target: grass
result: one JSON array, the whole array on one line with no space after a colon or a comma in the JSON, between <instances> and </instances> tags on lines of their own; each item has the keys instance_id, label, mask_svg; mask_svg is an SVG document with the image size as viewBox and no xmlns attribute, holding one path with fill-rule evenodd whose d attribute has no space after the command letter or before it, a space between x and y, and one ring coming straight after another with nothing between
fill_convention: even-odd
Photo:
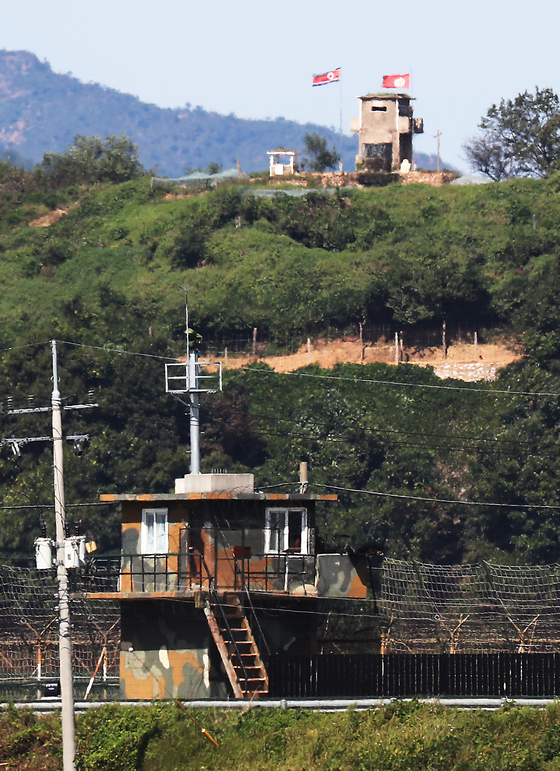
<instances>
[{"instance_id":1,"label":"grass","mask_svg":"<svg viewBox=\"0 0 560 771\"><path fill-rule=\"evenodd\" d=\"M206 738L198 727L173 705L158 704L147 707L104 706L79 717L77 727L79 767L84 771L227 771L234 768L240 771L376 771L557 771L560 767L560 704L555 702L542 709L507 704L495 712L451 709L436 704L426 705L414 702L398 702L376 709L327 713L296 709L287 710L260 708L241 710L196 709L191 711L198 723L219 741L218 749ZM58 716L40 716L11 708L0 717L0 762L17 771L60 768L60 738Z\"/></svg>"}]
</instances>

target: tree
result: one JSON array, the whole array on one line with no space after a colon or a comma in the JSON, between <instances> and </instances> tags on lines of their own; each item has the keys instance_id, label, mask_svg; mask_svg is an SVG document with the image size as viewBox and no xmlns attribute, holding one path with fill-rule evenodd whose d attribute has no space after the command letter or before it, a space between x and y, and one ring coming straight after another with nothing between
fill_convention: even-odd
<instances>
[{"instance_id":1,"label":"tree","mask_svg":"<svg viewBox=\"0 0 560 771\"><path fill-rule=\"evenodd\" d=\"M467 159L473 168L486 174L496 181L510 177L527 176L543 177L560 168L560 99L551 89L541 89L537 87L534 94L525 91L512 100L501 100L499 105L493 104L479 125L483 132L481 136L472 138L465 143L464 148Z\"/></svg>"},{"instance_id":2,"label":"tree","mask_svg":"<svg viewBox=\"0 0 560 771\"><path fill-rule=\"evenodd\" d=\"M206 174L216 174L222 171L223 165L218 163L214 161L211 162L206 165L205 170Z\"/></svg>"},{"instance_id":3,"label":"tree","mask_svg":"<svg viewBox=\"0 0 560 771\"><path fill-rule=\"evenodd\" d=\"M144 170L138 158L138 147L129 137L112 135L103 140L96 136L87 136L77 135L74 140L74 145L70 145L63 154L46 152L41 163L35 169L36 177L48 186L55 188L73 184L92 184L96 182L106 182L121 183L142 175Z\"/></svg>"},{"instance_id":4,"label":"tree","mask_svg":"<svg viewBox=\"0 0 560 771\"><path fill-rule=\"evenodd\" d=\"M322 172L329 168L334 168L341 158L334 146L330 152L327 148L327 138L321 136L316 132L310 133L306 133L304 141L305 145L305 151L310 158L304 158L303 162L316 172Z\"/></svg>"}]
</instances>

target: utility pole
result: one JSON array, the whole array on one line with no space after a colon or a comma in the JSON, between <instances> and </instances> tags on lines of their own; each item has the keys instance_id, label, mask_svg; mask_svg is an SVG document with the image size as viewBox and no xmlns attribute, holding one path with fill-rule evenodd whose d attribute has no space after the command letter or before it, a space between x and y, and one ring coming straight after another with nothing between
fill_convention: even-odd
<instances>
[{"instance_id":1,"label":"utility pole","mask_svg":"<svg viewBox=\"0 0 560 771\"><path fill-rule=\"evenodd\" d=\"M65 440L73 441L75 450L80 454L84 444L90 437L86 434L73 435L64 437L62 433L62 410L73 410L90 409L99 405L94 403L86 404L67 405L63 407L58 382L58 368L56 340L51 340L53 388L50 407L31 407L20 409L7 409L3 414L12 415L52 412L52 436L46 436L18 438L14 436L0 440L0 446L10 446L16 459L21 455L21 447L31 442L53 442L53 483L56 532L56 561L58 592L59 626L59 653L63 757L63 771L75 771L75 755L76 749L75 732L70 605L70 597L67 562L75 567L73 539L66 538L66 520L63 463L63 444Z\"/></svg>"},{"instance_id":2,"label":"utility pole","mask_svg":"<svg viewBox=\"0 0 560 771\"><path fill-rule=\"evenodd\" d=\"M439 129L434 138L436 138L437 146L437 168L438 174L441 170L440 157L440 137L442 133Z\"/></svg>"},{"instance_id":3,"label":"utility pole","mask_svg":"<svg viewBox=\"0 0 560 771\"><path fill-rule=\"evenodd\" d=\"M56 556L59 608L59 646L63 759L63 771L75 771L75 728L72 659L72 648L69 597L68 574L65 564L65 526L66 522L63 465L63 446L61 396L58 385L58 371L56 341L51 340L52 355L53 387L51 400L52 416L53 463L54 479L54 497L56 532Z\"/></svg>"}]
</instances>

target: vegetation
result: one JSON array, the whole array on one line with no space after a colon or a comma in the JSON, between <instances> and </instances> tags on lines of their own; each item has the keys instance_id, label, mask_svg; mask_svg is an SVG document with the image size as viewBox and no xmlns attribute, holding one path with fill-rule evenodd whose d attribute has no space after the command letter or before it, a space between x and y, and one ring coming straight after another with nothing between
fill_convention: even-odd
<instances>
[{"instance_id":1,"label":"vegetation","mask_svg":"<svg viewBox=\"0 0 560 771\"><path fill-rule=\"evenodd\" d=\"M45 153L42 163L36 169L37 180L50 188L66 187L73 184L90 185L99 182L109 182L116 183L125 182L142 175L144 171L138 159L138 148L127 136L109 136L103 141L98 136L90 137L77 135L74 139L74 144L69 146L65 153L60 154L49 152Z\"/></svg>"},{"instance_id":2,"label":"vegetation","mask_svg":"<svg viewBox=\"0 0 560 771\"><path fill-rule=\"evenodd\" d=\"M255 708L245 711L193 710L194 717L220 744L216 749L193 723L173 705L154 705L150 707L123 707L109 705L91 710L78 718L78 763L83 771L169 771L206 768L219 771L233 767L254 771L273 767L282 771L301 769L363 771L465 771L554 771L560 767L560 711L556 702L541 710L507 704L496 712L454 710L436 705L423 705L414 701L409 703L397 702L376 709L335 713ZM1 718L0 760L18 771L50 770L60 767L60 737L57 717L36 716L28 712L10 709Z\"/></svg>"},{"instance_id":3,"label":"vegetation","mask_svg":"<svg viewBox=\"0 0 560 771\"><path fill-rule=\"evenodd\" d=\"M305 151L308 157L302 158L302 165L316 172L323 172L328 168L335 168L340 159L340 156L334 147L328 151L328 142L326 137L322 137L316 132L310 133L306 133L304 141Z\"/></svg>"},{"instance_id":4,"label":"vegetation","mask_svg":"<svg viewBox=\"0 0 560 771\"><path fill-rule=\"evenodd\" d=\"M80 458L66 453L68 503L95 503L100 492L167 492L188 469L188 430L183 406L163 393L163 360L184 353L184 286L189 290L191 323L209 356L258 329L258 338L277 350L316 336L356 333L359 323L383 325L388 335L401 330L411 339L427 325L437 329L446 320L451 341L454 324L490 336L499 327L525 348L525 360L506 369L496 383L456 384L448 391L428 368L346 365L328 373L314 366L294 376L278 376L262 365L226 372L224 393L203 403L203 469L253 470L258 485L286 482L289 491L301 456L310 459L312 483L340 487L340 502L320 511L322 537L339 546L372 538L384 543L387 555L445 562L485 558L505 562L550 562L560 558L558 510L560 495L557 488L560 373L560 312L556 288L560 271L560 177L517 180L477 187L436 189L419 185L337 191L332 197L315 190L298 199L279 192L272 200L253 195L254 187L234 184L178 197L153 188L144 176L119 184L104 182L54 188L44 184L41 170L32 173L5 161L0 167L0 348L0 402L23 408L32 393L36 404L48 404L51 388L49 339L59 339L62 392L71 401L85 401L91 389L100 407L83 413L65 413L65 432L91 434L91 445ZM48 505L51 500L51 454L48 444L28 444L17 461L8 446L0 447L0 500L3 506ZM0 509L0 560L30 558L42 509L12 510ZM102 553L118 549L118 510L94 506L79 508L85 529L94 533ZM4 411L0 436L40 436L49 433L45 415L13 417ZM54 213L60 218L48 227L29 227ZM465 506L468 501L507 503L509 507Z\"/></svg>"},{"instance_id":5,"label":"vegetation","mask_svg":"<svg viewBox=\"0 0 560 771\"><path fill-rule=\"evenodd\" d=\"M484 131L481 135L470 140L464 147L467 158L473 168L486 174L495 181L518 176L532 176L543 177L560 169L560 101L557 94L550 89L541 89L537 87L534 94L525 91L512 100L501 100L500 105L493 104L481 121L480 128Z\"/></svg>"}]
</instances>

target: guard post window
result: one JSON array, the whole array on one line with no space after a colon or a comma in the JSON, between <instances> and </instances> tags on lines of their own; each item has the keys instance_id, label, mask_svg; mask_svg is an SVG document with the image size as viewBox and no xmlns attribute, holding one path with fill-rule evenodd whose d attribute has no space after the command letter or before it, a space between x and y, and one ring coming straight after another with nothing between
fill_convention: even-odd
<instances>
[{"instance_id":1,"label":"guard post window","mask_svg":"<svg viewBox=\"0 0 560 771\"><path fill-rule=\"evenodd\" d=\"M286 552L305 554L309 554L309 534L306 508L267 508L265 517L264 548L265 553Z\"/></svg>"},{"instance_id":2,"label":"guard post window","mask_svg":"<svg viewBox=\"0 0 560 771\"><path fill-rule=\"evenodd\" d=\"M161 509L143 509L142 514L141 549L141 554L164 554L168 552L168 511L165 507Z\"/></svg>"}]
</instances>

